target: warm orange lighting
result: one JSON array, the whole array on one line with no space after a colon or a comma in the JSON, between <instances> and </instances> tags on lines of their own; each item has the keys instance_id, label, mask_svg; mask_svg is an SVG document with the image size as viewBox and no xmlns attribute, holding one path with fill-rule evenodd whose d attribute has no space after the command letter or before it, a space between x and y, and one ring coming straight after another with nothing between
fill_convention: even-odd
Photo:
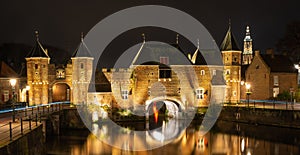
<instances>
[{"instance_id":1,"label":"warm orange lighting","mask_svg":"<svg viewBox=\"0 0 300 155\"><path fill-rule=\"evenodd\" d=\"M155 122L156 124L158 121L158 111L156 106L156 102L154 102L153 109L154 116Z\"/></svg>"}]
</instances>

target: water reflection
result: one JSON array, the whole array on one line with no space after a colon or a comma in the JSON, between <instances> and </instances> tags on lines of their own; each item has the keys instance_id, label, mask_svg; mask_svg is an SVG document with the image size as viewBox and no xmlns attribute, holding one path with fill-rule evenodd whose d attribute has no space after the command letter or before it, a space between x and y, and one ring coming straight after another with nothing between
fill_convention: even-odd
<instances>
[{"instance_id":1,"label":"water reflection","mask_svg":"<svg viewBox=\"0 0 300 155\"><path fill-rule=\"evenodd\" d=\"M295 129L280 128L264 126L257 126L245 124L238 124L230 122L224 122L220 121L216 123L212 130L203 136L201 136L199 124L197 122L191 125L185 130L180 130L179 123L175 120L170 120L163 123L162 128L157 128L148 132L143 136L133 134L131 128L142 123L135 123L135 125L127 125L127 128L123 129L115 142L116 143L121 143L122 149L112 147L96 138L100 136L103 139L110 139L108 132L112 131L104 124L94 124L93 129L94 134L90 133L76 132L71 133L68 131L65 136L54 139L48 141L47 145L49 154L70 154L74 155L97 154L134 154L138 155L159 154L181 154L226 155L274 155L300 154L299 150L299 146L300 131ZM162 143L170 141L170 143L162 147L147 151L135 151L137 152L127 151L138 145L142 145L146 148L149 143ZM144 125L146 129L148 127ZM129 140L133 138L135 140Z\"/></svg>"}]
</instances>

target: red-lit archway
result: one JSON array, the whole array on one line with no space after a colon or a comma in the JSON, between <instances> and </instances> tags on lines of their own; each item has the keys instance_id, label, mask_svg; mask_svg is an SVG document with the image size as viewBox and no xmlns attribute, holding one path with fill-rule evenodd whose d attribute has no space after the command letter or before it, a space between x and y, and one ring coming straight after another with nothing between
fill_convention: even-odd
<instances>
[{"instance_id":1,"label":"red-lit archway","mask_svg":"<svg viewBox=\"0 0 300 155\"><path fill-rule=\"evenodd\" d=\"M65 101L70 101L70 88L67 84L63 83L57 83L53 85L52 90L52 102Z\"/></svg>"}]
</instances>

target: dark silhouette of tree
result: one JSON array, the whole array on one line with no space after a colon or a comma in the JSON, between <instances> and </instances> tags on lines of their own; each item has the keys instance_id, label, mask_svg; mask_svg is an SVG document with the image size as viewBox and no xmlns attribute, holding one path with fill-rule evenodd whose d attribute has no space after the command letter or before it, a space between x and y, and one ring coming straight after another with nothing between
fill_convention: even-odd
<instances>
[{"instance_id":1,"label":"dark silhouette of tree","mask_svg":"<svg viewBox=\"0 0 300 155\"><path fill-rule=\"evenodd\" d=\"M286 28L286 31L284 37L280 39L276 45L277 47L278 52L282 53L280 54L285 54L291 57L292 61L295 63L299 63L300 59L300 21L296 21L289 23Z\"/></svg>"}]
</instances>

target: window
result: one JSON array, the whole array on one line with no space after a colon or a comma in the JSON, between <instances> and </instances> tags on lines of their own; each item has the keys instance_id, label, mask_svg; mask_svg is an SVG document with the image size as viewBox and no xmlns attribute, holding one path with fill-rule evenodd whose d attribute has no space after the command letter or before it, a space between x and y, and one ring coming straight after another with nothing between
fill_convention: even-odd
<instances>
[{"instance_id":1,"label":"window","mask_svg":"<svg viewBox=\"0 0 300 155\"><path fill-rule=\"evenodd\" d=\"M5 102L9 100L9 91L8 90L4 90L3 93L3 101Z\"/></svg>"},{"instance_id":2,"label":"window","mask_svg":"<svg viewBox=\"0 0 300 155\"><path fill-rule=\"evenodd\" d=\"M203 70L201 70L200 73L201 75L205 75L205 71Z\"/></svg>"},{"instance_id":3,"label":"window","mask_svg":"<svg viewBox=\"0 0 300 155\"><path fill-rule=\"evenodd\" d=\"M259 69L259 65L256 65L256 69Z\"/></svg>"},{"instance_id":4,"label":"window","mask_svg":"<svg viewBox=\"0 0 300 155\"><path fill-rule=\"evenodd\" d=\"M160 57L160 63L168 65L169 63L169 57Z\"/></svg>"},{"instance_id":5,"label":"window","mask_svg":"<svg viewBox=\"0 0 300 155\"><path fill-rule=\"evenodd\" d=\"M234 62L237 62L237 58L235 56L234 58Z\"/></svg>"},{"instance_id":6,"label":"window","mask_svg":"<svg viewBox=\"0 0 300 155\"><path fill-rule=\"evenodd\" d=\"M128 98L128 90L123 90L122 89L121 94L122 99L127 100Z\"/></svg>"},{"instance_id":7,"label":"window","mask_svg":"<svg viewBox=\"0 0 300 155\"><path fill-rule=\"evenodd\" d=\"M277 97L277 96L279 93L279 88L277 87L278 88L273 88L273 97Z\"/></svg>"},{"instance_id":8,"label":"window","mask_svg":"<svg viewBox=\"0 0 300 155\"><path fill-rule=\"evenodd\" d=\"M233 95L234 97L237 96L237 92L235 91L233 91Z\"/></svg>"},{"instance_id":9,"label":"window","mask_svg":"<svg viewBox=\"0 0 300 155\"><path fill-rule=\"evenodd\" d=\"M216 76L216 70L213 70L212 75L215 76Z\"/></svg>"},{"instance_id":10,"label":"window","mask_svg":"<svg viewBox=\"0 0 300 155\"><path fill-rule=\"evenodd\" d=\"M171 78L171 70L169 69L160 69L159 72L159 78Z\"/></svg>"},{"instance_id":11,"label":"window","mask_svg":"<svg viewBox=\"0 0 300 155\"><path fill-rule=\"evenodd\" d=\"M84 64L82 62L80 65L81 70L82 69L84 68Z\"/></svg>"},{"instance_id":12,"label":"window","mask_svg":"<svg viewBox=\"0 0 300 155\"><path fill-rule=\"evenodd\" d=\"M38 69L38 64L35 64L35 69Z\"/></svg>"},{"instance_id":13,"label":"window","mask_svg":"<svg viewBox=\"0 0 300 155\"><path fill-rule=\"evenodd\" d=\"M274 86L279 86L279 80L278 76L274 76Z\"/></svg>"},{"instance_id":14,"label":"window","mask_svg":"<svg viewBox=\"0 0 300 155\"><path fill-rule=\"evenodd\" d=\"M230 73L230 69L226 69L226 75L229 75Z\"/></svg>"},{"instance_id":15,"label":"window","mask_svg":"<svg viewBox=\"0 0 300 155\"><path fill-rule=\"evenodd\" d=\"M196 91L196 98L199 99L203 99L204 97L204 89L202 88L198 89Z\"/></svg>"}]
</instances>

